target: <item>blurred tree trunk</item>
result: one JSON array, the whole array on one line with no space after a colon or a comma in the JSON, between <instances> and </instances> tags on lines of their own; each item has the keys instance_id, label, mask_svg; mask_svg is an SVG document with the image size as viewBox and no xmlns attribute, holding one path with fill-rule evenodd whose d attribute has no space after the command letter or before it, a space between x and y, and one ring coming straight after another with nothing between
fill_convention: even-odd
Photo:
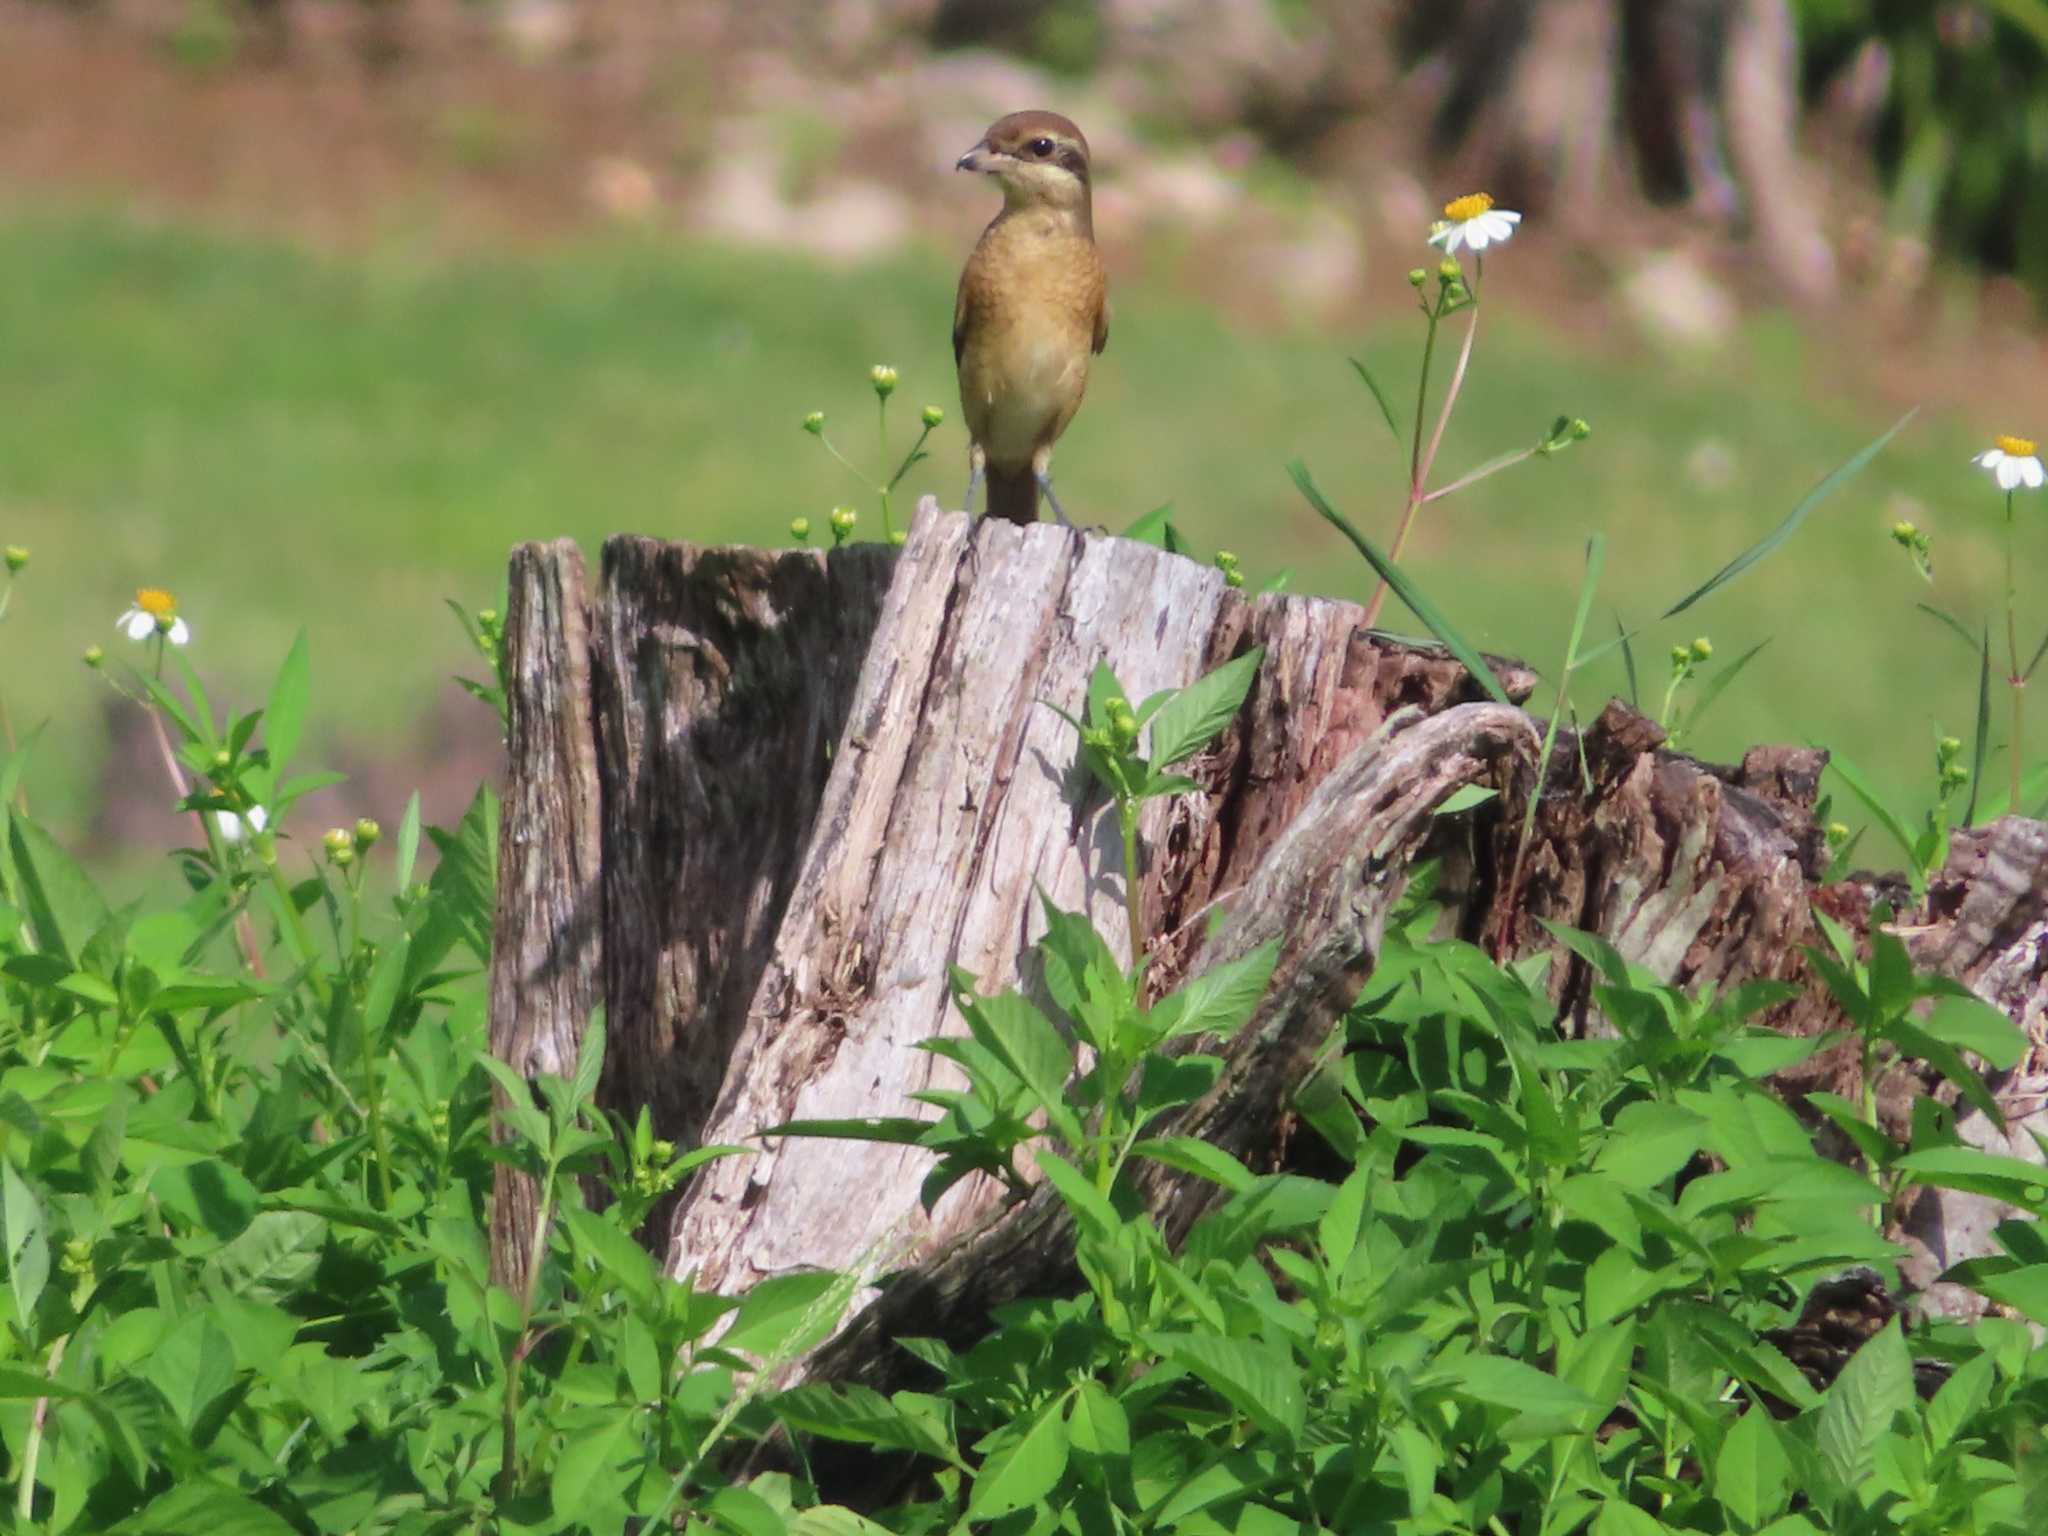
<instances>
[{"instance_id":1,"label":"blurred tree trunk","mask_svg":"<svg viewBox=\"0 0 2048 1536\"><path fill-rule=\"evenodd\" d=\"M1824 302L1836 292L1835 264L1816 215L1811 173L1798 154L1797 38L1787 0L1423 0L1409 11L1407 38L1413 56L1442 58L1448 77L1434 127L1438 147L1461 158L1504 201L1540 209L1584 239L1599 237L1624 177L1654 200L1685 203L1706 219L1752 237L1770 272L1791 297Z\"/></svg>"}]
</instances>

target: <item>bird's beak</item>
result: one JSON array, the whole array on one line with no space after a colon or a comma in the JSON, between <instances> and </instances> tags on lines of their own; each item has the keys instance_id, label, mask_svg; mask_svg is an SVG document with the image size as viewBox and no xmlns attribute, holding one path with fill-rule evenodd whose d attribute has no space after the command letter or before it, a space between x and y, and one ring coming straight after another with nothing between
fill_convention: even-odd
<instances>
[{"instance_id":1,"label":"bird's beak","mask_svg":"<svg viewBox=\"0 0 2048 1536\"><path fill-rule=\"evenodd\" d=\"M975 172L985 172L993 169L994 154L985 139L959 158L956 164L956 170Z\"/></svg>"}]
</instances>

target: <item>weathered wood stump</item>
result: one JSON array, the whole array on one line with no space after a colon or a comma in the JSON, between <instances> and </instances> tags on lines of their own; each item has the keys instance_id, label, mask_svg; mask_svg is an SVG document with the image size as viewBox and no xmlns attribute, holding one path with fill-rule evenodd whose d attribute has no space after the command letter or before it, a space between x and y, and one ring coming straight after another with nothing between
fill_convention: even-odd
<instances>
[{"instance_id":1,"label":"weathered wood stump","mask_svg":"<svg viewBox=\"0 0 2048 1536\"><path fill-rule=\"evenodd\" d=\"M1284 946L1272 987L1213 1093L1169 1129L1218 1141L1253 1166L1273 1165L1305 1069L1371 968L1384 918L1421 850L1442 856L1460 927L1511 952L1549 943L1538 916L1594 930L1658 974L1687 983L1802 976L1821 844L1811 818L1820 754L1761 750L1731 771L1663 751L1657 727L1617 705L1556 753L1517 888L1504 888L1538 756L1539 726L1517 708L1492 703L1447 653L1368 630L1347 602L1233 591L1216 570L1144 545L1043 526L975 525L925 504L905 547L775 552L612 539L595 593L572 546L521 546L512 558L508 635L511 728L493 991L492 1046L520 1072L566 1071L589 1011L603 1004L612 1043L602 1095L615 1108L649 1105L665 1138L762 1146L704 1170L662 1218L670 1269L729 1292L801 1266L890 1276L850 1326L808 1362L813 1374L886 1380L889 1333L969 1328L992 1304L1063 1282L1062 1211L1042 1194L998 1210L992 1189L969 1180L924 1214L916 1198L928 1155L876 1144L753 1138L783 1120L898 1114L948 1066L914 1044L959 1025L949 1006L948 966L966 967L986 990L1035 982L1018 967L1042 924L1036 892L1089 917L1121 953L1122 851L1055 706L1078 712L1092 668L1107 660L1134 700L1263 646L1256 682L1237 720L1191 768L1203 790L1149 807L1138 881L1154 990L1277 936ZM1974 985L2041 1039L2048 828L2012 819L1964 836L1911 939L1916 957ZM494 1262L507 1278L528 1262L533 1193L507 1172L497 1192ZM1161 1173L1146 1190L1172 1231L1198 1211L1206 1189ZM2041 1052L1998 1085L2019 1115L2035 1110L2048 1065ZM1553 969L1567 1028L1585 1024L1588 988L1579 968ZM1503 792L1481 813L1437 818L1436 806L1472 782ZM1833 1028L1826 1004L1810 996L1785 1009L1785 1028ZM1833 885L1824 894L1839 917L1867 911L1868 889ZM1527 697L1533 674L1495 662L1511 697Z\"/></svg>"}]
</instances>

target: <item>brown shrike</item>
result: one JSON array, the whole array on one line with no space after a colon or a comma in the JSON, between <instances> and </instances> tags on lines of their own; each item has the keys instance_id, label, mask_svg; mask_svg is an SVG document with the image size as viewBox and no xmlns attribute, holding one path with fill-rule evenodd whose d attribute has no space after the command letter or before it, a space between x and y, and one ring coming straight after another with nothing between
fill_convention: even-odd
<instances>
[{"instance_id":1,"label":"brown shrike","mask_svg":"<svg viewBox=\"0 0 2048 1536\"><path fill-rule=\"evenodd\" d=\"M986 476L988 515L1023 524L1036 522L1041 489L1061 522L1067 521L1053 492L1049 472L1052 447L1082 403L1092 356L1104 350L1108 332L1107 281L1093 235L1088 144L1079 129L1064 116L1037 110L1003 116L957 163L957 168L994 176L1004 191L1004 208L986 228L962 271L957 296L953 338L963 411L971 442L967 510L971 511L975 484Z\"/></svg>"}]
</instances>

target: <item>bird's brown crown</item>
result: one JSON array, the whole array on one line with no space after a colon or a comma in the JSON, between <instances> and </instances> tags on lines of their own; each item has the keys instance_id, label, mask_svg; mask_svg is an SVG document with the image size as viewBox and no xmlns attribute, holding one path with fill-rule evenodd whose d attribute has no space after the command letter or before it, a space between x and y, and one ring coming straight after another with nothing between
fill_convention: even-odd
<instances>
[{"instance_id":1,"label":"bird's brown crown","mask_svg":"<svg viewBox=\"0 0 2048 1536\"><path fill-rule=\"evenodd\" d=\"M992 152L1012 157L1025 164L1056 165L1086 183L1089 177L1089 149L1084 134L1069 118L1046 110L1026 110L1004 116L989 127L982 141Z\"/></svg>"}]
</instances>

